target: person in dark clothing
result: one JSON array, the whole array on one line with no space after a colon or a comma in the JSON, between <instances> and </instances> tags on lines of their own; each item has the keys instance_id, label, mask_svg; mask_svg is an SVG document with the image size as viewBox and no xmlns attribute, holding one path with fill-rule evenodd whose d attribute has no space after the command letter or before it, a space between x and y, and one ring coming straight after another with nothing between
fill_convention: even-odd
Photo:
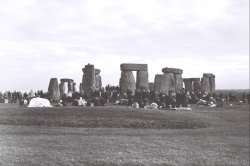
<instances>
[{"instance_id":1,"label":"person in dark clothing","mask_svg":"<svg viewBox=\"0 0 250 166\"><path fill-rule=\"evenodd\" d=\"M127 93L128 102L127 106L132 106L133 102L134 102L133 98L134 98L132 91L129 89L128 88L126 93Z\"/></svg>"}]
</instances>

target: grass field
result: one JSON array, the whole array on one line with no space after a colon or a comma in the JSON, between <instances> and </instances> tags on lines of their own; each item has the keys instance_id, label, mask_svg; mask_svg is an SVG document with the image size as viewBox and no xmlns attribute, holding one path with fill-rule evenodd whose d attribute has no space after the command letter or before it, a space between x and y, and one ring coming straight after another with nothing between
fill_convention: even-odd
<instances>
[{"instance_id":1,"label":"grass field","mask_svg":"<svg viewBox=\"0 0 250 166\"><path fill-rule=\"evenodd\" d=\"M96 107L77 107L55 108L21 108L16 105L6 104L0 104L0 165L31 165L142 165L231 165L249 165L249 105L235 105L232 107L226 106L222 108L213 108L192 106L193 111L172 111L154 110L134 109L116 106Z\"/></svg>"}]
</instances>

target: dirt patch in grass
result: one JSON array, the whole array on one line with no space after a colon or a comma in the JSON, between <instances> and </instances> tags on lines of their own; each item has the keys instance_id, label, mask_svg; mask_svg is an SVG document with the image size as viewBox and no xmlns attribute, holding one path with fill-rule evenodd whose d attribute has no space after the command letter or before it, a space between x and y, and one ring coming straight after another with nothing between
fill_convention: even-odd
<instances>
[{"instance_id":1,"label":"dirt patch in grass","mask_svg":"<svg viewBox=\"0 0 250 166\"><path fill-rule=\"evenodd\" d=\"M110 106L105 107L77 107L55 108L30 108L0 107L0 125L17 125L40 126L70 127L102 128L134 128L157 129L188 129L205 128L209 126L209 121L205 118L201 118L200 115L194 112L186 111L165 111L153 110L135 109L124 107Z\"/></svg>"}]
</instances>

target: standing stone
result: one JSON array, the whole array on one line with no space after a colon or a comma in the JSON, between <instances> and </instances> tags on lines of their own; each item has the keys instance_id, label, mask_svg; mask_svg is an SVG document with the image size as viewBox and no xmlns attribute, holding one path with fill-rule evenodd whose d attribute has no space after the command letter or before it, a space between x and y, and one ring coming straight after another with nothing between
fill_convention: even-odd
<instances>
[{"instance_id":1,"label":"standing stone","mask_svg":"<svg viewBox=\"0 0 250 166\"><path fill-rule=\"evenodd\" d=\"M169 94L170 89L171 90L175 90L176 88L175 78L173 73L165 73L163 74L163 78L164 92L167 94Z\"/></svg>"},{"instance_id":2,"label":"standing stone","mask_svg":"<svg viewBox=\"0 0 250 166\"><path fill-rule=\"evenodd\" d=\"M185 89L190 92L191 92L195 89L193 87L192 79L188 78L184 78L183 80L185 85Z\"/></svg>"},{"instance_id":3,"label":"standing stone","mask_svg":"<svg viewBox=\"0 0 250 166\"><path fill-rule=\"evenodd\" d=\"M201 83L200 78L193 78L193 88L194 92L200 92L201 90Z\"/></svg>"},{"instance_id":4,"label":"standing stone","mask_svg":"<svg viewBox=\"0 0 250 166\"><path fill-rule=\"evenodd\" d=\"M210 90L211 93L215 92L215 76L209 78Z\"/></svg>"},{"instance_id":5,"label":"standing stone","mask_svg":"<svg viewBox=\"0 0 250 166\"><path fill-rule=\"evenodd\" d=\"M82 68L83 75L82 76L82 89L84 86L84 81L85 83L84 76L85 78L84 74L85 68Z\"/></svg>"},{"instance_id":6,"label":"standing stone","mask_svg":"<svg viewBox=\"0 0 250 166\"><path fill-rule=\"evenodd\" d=\"M84 90L88 95L92 92L91 91L95 90L95 70L94 65L87 64L89 65L85 65L84 74Z\"/></svg>"},{"instance_id":7,"label":"standing stone","mask_svg":"<svg viewBox=\"0 0 250 166\"><path fill-rule=\"evenodd\" d=\"M136 88L139 89L149 90L148 74L148 71L137 71L136 84Z\"/></svg>"},{"instance_id":8,"label":"standing stone","mask_svg":"<svg viewBox=\"0 0 250 166\"><path fill-rule=\"evenodd\" d=\"M60 92L57 78L51 78L48 89L49 97L50 100L53 101L59 101L60 99Z\"/></svg>"},{"instance_id":9,"label":"standing stone","mask_svg":"<svg viewBox=\"0 0 250 166\"><path fill-rule=\"evenodd\" d=\"M154 83L153 82L149 82L149 88L150 92L152 90L154 90Z\"/></svg>"},{"instance_id":10,"label":"standing stone","mask_svg":"<svg viewBox=\"0 0 250 166\"><path fill-rule=\"evenodd\" d=\"M155 74L154 83L154 91L157 95L158 94L162 91L164 91L163 79L163 75L161 74L157 74L156 76Z\"/></svg>"},{"instance_id":11,"label":"standing stone","mask_svg":"<svg viewBox=\"0 0 250 166\"><path fill-rule=\"evenodd\" d=\"M207 77L202 77L201 82L201 88L203 92L207 92L210 93L210 89L209 78Z\"/></svg>"},{"instance_id":12,"label":"standing stone","mask_svg":"<svg viewBox=\"0 0 250 166\"><path fill-rule=\"evenodd\" d=\"M74 82L72 81L71 83L69 80L68 85L68 91L70 92L74 92Z\"/></svg>"},{"instance_id":13,"label":"standing stone","mask_svg":"<svg viewBox=\"0 0 250 166\"><path fill-rule=\"evenodd\" d=\"M162 71L164 74L166 78L163 79L166 81L165 86L166 86L165 91L169 92L171 90L181 90L183 89L183 80L182 78L183 70L176 68L171 68L165 67L167 68L163 68ZM173 85L175 88L173 89ZM174 75L174 80L173 78Z\"/></svg>"},{"instance_id":14,"label":"standing stone","mask_svg":"<svg viewBox=\"0 0 250 166\"><path fill-rule=\"evenodd\" d=\"M79 85L79 91L81 94L85 94L84 93L83 87L81 82Z\"/></svg>"},{"instance_id":15,"label":"standing stone","mask_svg":"<svg viewBox=\"0 0 250 166\"><path fill-rule=\"evenodd\" d=\"M176 88L177 91L179 91L183 89L183 82L182 75L180 74L174 74L175 78Z\"/></svg>"},{"instance_id":16,"label":"standing stone","mask_svg":"<svg viewBox=\"0 0 250 166\"><path fill-rule=\"evenodd\" d=\"M61 97L68 93L68 82L61 82L59 86L60 91L60 95Z\"/></svg>"},{"instance_id":17,"label":"standing stone","mask_svg":"<svg viewBox=\"0 0 250 166\"><path fill-rule=\"evenodd\" d=\"M136 85L134 77L132 71L122 71L121 74L120 82L121 88L121 94L125 94L124 93L128 91L126 90L131 90L133 94L136 88Z\"/></svg>"},{"instance_id":18,"label":"standing stone","mask_svg":"<svg viewBox=\"0 0 250 166\"><path fill-rule=\"evenodd\" d=\"M100 75L99 75L101 71L100 69L95 69L95 85L97 90L101 90L102 86L102 79Z\"/></svg>"},{"instance_id":19,"label":"standing stone","mask_svg":"<svg viewBox=\"0 0 250 166\"><path fill-rule=\"evenodd\" d=\"M73 92L76 92L76 84L77 83L73 82Z\"/></svg>"}]
</instances>

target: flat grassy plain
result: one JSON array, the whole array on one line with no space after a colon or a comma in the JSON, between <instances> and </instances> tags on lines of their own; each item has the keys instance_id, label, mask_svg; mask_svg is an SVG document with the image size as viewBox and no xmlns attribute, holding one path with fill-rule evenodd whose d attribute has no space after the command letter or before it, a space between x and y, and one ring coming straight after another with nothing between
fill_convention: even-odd
<instances>
[{"instance_id":1,"label":"flat grassy plain","mask_svg":"<svg viewBox=\"0 0 250 166\"><path fill-rule=\"evenodd\" d=\"M21 165L29 166L38 165L191 165L242 165L249 166L249 105L235 105L232 107L226 106L222 108L215 108L192 106L193 111L176 111L135 109L118 106L94 107L75 107L53 108L22 108L12 104L0 104L0 165L6 166Z\"/></svg>"}]
</instances>

